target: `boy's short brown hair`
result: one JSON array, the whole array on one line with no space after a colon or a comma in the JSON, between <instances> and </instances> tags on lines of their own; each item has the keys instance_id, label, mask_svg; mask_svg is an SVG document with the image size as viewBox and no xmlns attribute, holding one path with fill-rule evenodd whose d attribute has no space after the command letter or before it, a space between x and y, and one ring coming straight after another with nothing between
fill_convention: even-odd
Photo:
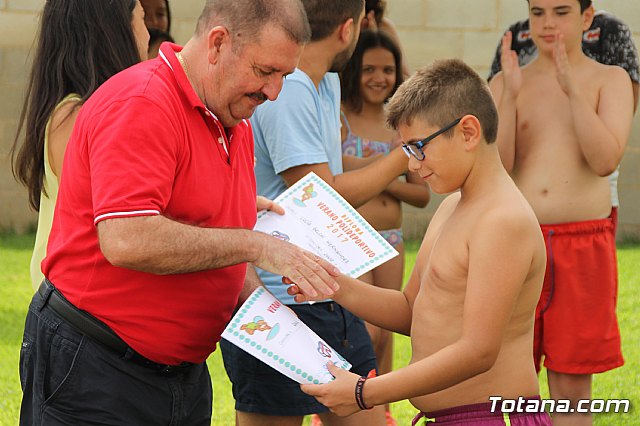
<instances>
[{"instance_id":1,"label":"boy's short brown hair","mask_svg":"<svg viewBox=\"0 0 640 426\"><path fill-rule=\"evenodd\" d=\"M487 143L492 143L496 140L498 125L498 113L490 91L486 82L474 70L459 59L436 60L433 64L419 70L400 86L386 107L388 125L395 129L401 125L410 124L414 118L419 118L432 125L443 127L460 117L470 114L478 118L483 130L483 136ZM444 134L450 136L451 130Z\"/></svg>"}]
</instances>

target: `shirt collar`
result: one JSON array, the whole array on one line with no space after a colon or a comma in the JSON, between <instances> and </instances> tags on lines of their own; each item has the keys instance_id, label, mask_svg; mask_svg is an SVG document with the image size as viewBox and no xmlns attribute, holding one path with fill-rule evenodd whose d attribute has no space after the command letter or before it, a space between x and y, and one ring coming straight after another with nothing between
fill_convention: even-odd
<instances>
[{"instance_id":1,"label":"shirt collar","mask_svg":"<svg viewBox=\"0 0 640 426\"><path fill-rule=\"evenodd\" d=\"M159 51L159 56L169 67L172 71L178 84L187 98L189 103L192 108L198 108L208 112L210 116L219 122L219 120L215 113L207 108L197 94L187 77L185 72L176 55L176 53L181 52L183 47L169 42L165 42L161 44ZM243 118L242 122L247 128L249 125L249 121Z\"/></svg>"},{"instance_id":2,"label":"shirt collar","mask_svg":"<svg viewBox=\"0 0 640 426\"><path fill-rule=\"evenodd\" d=\"M164 42L160 47L159 52L159 56L169 67L172 71L178 84L185 95L191 107L206 110L208 110L193 88L189 80L176 55L176 53L182 51L183 47L169 42Z\"/></svg>"}]
</instances>

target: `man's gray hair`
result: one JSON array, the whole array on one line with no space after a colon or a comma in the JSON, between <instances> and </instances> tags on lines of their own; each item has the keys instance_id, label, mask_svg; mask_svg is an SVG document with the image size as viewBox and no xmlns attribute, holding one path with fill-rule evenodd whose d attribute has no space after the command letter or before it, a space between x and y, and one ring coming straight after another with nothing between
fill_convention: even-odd
<instances>
[{"instance_id":1,"label":"man's gray hair","mask_svg":"<svg viewBox=\"0 0 640 426\"><path fill-rule=\"evenodd\" d=\"M310 40L311 32L306 13L303 5L300 0L207 0L196 27L196 34L201 35L218 25L226 27L231 35L233 40L237 42L236 46L243 46L246 42L255 42L265 26L281 27L295 43L302 44L306 43Z\"/></svg>"}]
</instances>

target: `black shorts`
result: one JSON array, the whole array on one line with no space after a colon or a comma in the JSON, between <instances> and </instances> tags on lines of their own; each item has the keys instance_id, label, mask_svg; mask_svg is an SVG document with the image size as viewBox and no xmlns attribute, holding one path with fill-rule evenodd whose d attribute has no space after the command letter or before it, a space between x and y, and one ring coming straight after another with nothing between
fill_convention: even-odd
<instances>
[{"instance_id":1,"label":"black shorts","mask_svg":"<svg viewBox=\"0 0 640 426\"><path fill-rule=\"evenodd\" d=\"M300 416L316 413L329 412L328 408L321 404L314 398L302 392L298 383L292 380L236 346L223 339L220 343L225 368L232 383L233 395L236 401L235 407L237 411L277 416ZM376 359L369 335L363 321L335 302L315 303L317 304L288 305L298 316L301 320L313 330L333 348L352 364L351 372L361 375L367 375L371 370L376 368Z\"/></svg>"},{"instance_id":2,"label":"black shorts","mask_svg":"<svg viewBox=\"0 0 640 426\"><path fill-rule=\"evenodd\" d=\"M195 364L175 374L168 374L140 365L122 357L114 351L80 332L59 316L47 303L53 288L49 286L43 296L38 291L34 295L27 314L20 356L20 377L23 393L19 425L45 425L49 426L102 424L123 425L166 425L173 424L207 426L211 425L212 403L212 390L208 369L205 363Z\"/></svg>"}]
</instances>

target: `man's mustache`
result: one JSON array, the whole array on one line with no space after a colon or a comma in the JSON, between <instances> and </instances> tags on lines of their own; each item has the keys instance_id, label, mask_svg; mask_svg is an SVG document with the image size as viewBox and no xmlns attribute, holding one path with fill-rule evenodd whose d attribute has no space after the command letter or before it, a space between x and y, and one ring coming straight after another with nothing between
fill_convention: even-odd
<instances>
[{"instance_id":1,"label":"man's mustache","mask_svg":"<svg viewBox=\"0 0 640 426\"><path fill-rule=\"evenodd\" d=\"M266 95L264 93L260 92L256 92L248 95L248 96L261 102L263 102L267 100L268 99Z\"/></svg>"}]
</instances>

